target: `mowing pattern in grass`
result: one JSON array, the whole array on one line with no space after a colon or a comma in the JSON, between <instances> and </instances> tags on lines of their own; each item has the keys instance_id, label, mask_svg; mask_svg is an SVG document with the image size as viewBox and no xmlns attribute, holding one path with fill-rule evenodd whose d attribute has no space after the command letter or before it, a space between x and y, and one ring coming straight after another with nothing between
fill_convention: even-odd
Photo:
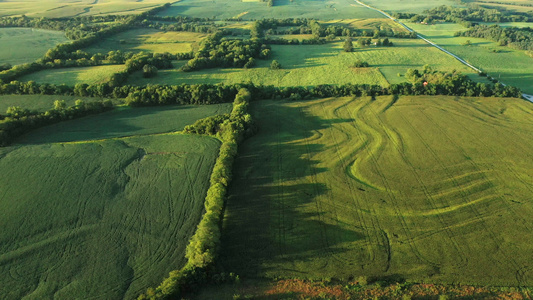
<instances>
[{"instance_id":1,"label":"mowing pattern in grass","mask_svg":"<svg viewBox=\"0 0 533 300\"><path fill-rule=\"evenodd\" d=\"M79 143L35 145L2 149L0 163L2 193L0 197L0 207L3 212L0 222L0 271L5 275L0 277L0 299L20 299L25 296L37 299L57 298L132 299L148 287L157 284L172 270L185 264L184 249L200 218L212 168L221 142L208 137L167 134L163 135Z\"/></svg>"},{"instance_id":2,"label":"mowing pattern in grass","mask_svg":"<svg viewBox=\"0 0 533 300\"><path fill-rule=\"evenodd\" d=\"M88 97L66 96L44 95L0 95L0 114L4 114L9 107L14 106L19 106L26 109L42 112L49 110L54 107L54 100L64 100L68 106L73 106L76 100L82 100L86 102L98 101L103 99ZM117 99L112 99L116 104L120 104L121 101Z\"/></svg>"},{"instance_id":3,"label":"mowing pattern in grass","mask_svg":"<svg viewBox=\"0 0 533 300\"><path fill-rule=\"evenodd\" d=\"M410 23L409 26L432 41L486 72L491 76L500 80L504 83L518 87L525 92L529 94L533 94L533 59L526 54L525 51L517 50L507 47L503 47L494 42L485 39L468 37L454 37L453 34L457 31L466 29L458 24L452 24L448 23L435 25L423 25ZM472 45L468 46L463 45L469 39Z\"/></svg>"},{"instance_id":4,"label":"mowing pattern in grass","mask_svg":"<svg viewBox=\"0 0 533 300\"><path fill-rule=\"evenodd\" d=\"M533 104L517 99L434 97L379 97L373 101L367 98L347 98L294 102L265 101L253 103L252 110L261 131L242 145L228 202L224 228L222 261L228 270L244 275L275 277L341 278L346 279L367 276L397 275L414 280L445 283L462 283L502 285L531 285L533 281L529 269L532 251L533 205L531 198L533 191Z\"/></svg>"},{"instance_id":5,"label":"mowing pattern in grass","mask_svg":"<svg viewBox=\"0 0 533 300\"><path fill-rule=\"evenodd\" d=\"M101 66L84 67L72 68L50 69L40 71L20 77L19 81L34 81L38 83L63 84L73 86L78 83L94 84L103 83L109 80L110 76L115 73L122 71L125 68L124 65L105 65Z\"/></svg>"},{"instance_id":6,"label":"mowing pattern in grass","mask_svg":"<svg viewBox=\"0 0 533 300\"><path fill-rule=\"evenodd\" d=\"M68 41L64 33L65 32L48 30L25 28L0 28L0 63L9 63L13 65L32 62L44 56L47 50L58 44Z\"/></svg>"},{"instance_id":7,"label":"mowing pattern in grass","mask_svg":"<svg viewBox=\"0 0 533 300\"><path fill-rule=\"evenodd\" d=\"M25 144L79 141L106 138L122 137L126 136L152 134L166 132L181 131L186 125L193 124L196 120L210 116L220 114L231 112L231 104L215 104L217 105L193 106L174 106L152 107L134 108L126 107L118 108L112 111L66 122L59 123L35 130L20 138L17 142Z\"/></svg>"},{"instance_id":8,"label":"mowing pattern in grass","mask_svg":"<svg viewBox=\"0 0 533 300\"><path fill-rule=\"evenodd\" d=\"M291 0L274 0L274 6L269 7L266 2L233 0L218 1L208 0L185 0L174 3L170 9L161 12L161 15L170 16L183 15L195 17L206 17L211 18L215 17L220 20L231 18L241 18L245 20L268 18L311 18L324 20L354 18L383 18L382 15L374 11L356 4L353 0L334 0L325 2L319 1Z\"/></svg>"},{"instance_id":9,"label":"mowing pattern in grass","mask_svg":"<svg viewBox=\"0 0 533 300\"><path fill-rule=\"evenodd\" d=\"M207 36L206 34L187 32L165 32L153 29L146 29L134 29L111 36L96 44L92 45L84 50L90 53L106 53L120 49L122 51L132 51L137 52L141 51L162 53L166 52L173 53L177 53L190 52L196 49L200 40Z\"/></svg>"},{"instance_id":10,"label":"mowing pattern in grass","mask_svg":"<svg viewBox=\"0 0 533 300\"><path fill-rule=\"evenodd\" d=\"M279 45L272 45L273 54L272 58L281 63L283 69L277 70L270 70L270 61L257 60L257 66L251 69L212 69L189 72L182 72L177 70L183 62L175 63L176 69L166 70L160 70L157 77L151 78L143 78L140 72L130 77L129 84L144 85L151 83L169 84L184 83L194 84L201 83L226 83L230 84L251 81L257 84L280 86L312 86L322 84L376 84L386 86L390 83L397 83L406 81L404 77L398 77L398 73L404 74L408 68L416 68L421 69L427 63L435 69L445 71L458 70L466 74L474 74L474 72L450 56L420 40L393 39L395 47L376 47L356 48L355 52L347 53L342 51L343 41L334 42L323 45L301 45L297 46ZM358 59L370 63L371 68L351 68ZM479 76L475 75L473 79L480 80Z\"/></svg>"}]
</instances>

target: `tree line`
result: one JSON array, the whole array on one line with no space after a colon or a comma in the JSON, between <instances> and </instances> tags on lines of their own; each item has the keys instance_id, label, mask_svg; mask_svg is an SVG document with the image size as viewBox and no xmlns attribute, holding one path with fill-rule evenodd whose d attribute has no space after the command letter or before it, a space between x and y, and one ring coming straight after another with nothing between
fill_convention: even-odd
<instances>
[{"instance_id":1,"label":"tree line","mask_svg":"<svg viewBox=\"0 0 533 300\"><path fill-rule=\"evenodd\" d=\"M460 31L455 33L455 36L475 37L480 38L485 38L499 43L500 46L509 46L509 47L521 50L533 50L533 29L529 27L523 28L512 27L504 28L497 25L477 25L465 31Z\"/></svg>"}]
</instances>

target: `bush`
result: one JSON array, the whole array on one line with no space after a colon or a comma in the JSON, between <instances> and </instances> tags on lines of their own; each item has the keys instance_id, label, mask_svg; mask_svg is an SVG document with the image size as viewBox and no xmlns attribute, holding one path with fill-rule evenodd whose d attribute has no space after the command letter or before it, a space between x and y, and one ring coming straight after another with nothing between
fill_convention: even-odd
<instances>
[{"instance_id":1,"label":"bush","mask_svg":"<svg viewBox=\"0 0 533 300\"><path fill-rule=\"evenodd\" d=\"M281 65L277 60L273 60L270 66L270 69L275 70L281 69Z\"/></svg>"}]
</instances>

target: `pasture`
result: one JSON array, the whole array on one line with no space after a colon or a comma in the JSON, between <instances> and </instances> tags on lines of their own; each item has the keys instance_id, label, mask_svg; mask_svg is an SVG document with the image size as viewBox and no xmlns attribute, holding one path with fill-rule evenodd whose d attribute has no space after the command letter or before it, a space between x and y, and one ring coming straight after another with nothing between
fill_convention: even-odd
<instances>
[{"instance_id":1,"label":"pasture","mask_svg":"<svg viewBox=\"0 0 533 300\"><path fill-rule=\"evenodd\" d=\"M175 134L160 135L82 142L17 146L0 149L0 184L2 191L0 198L1 217L0 252L0 298L5 299L29 298L34 299L68 298L99 299L134 299L148 287L156 285L172 270L177 269L185 263L184 250L201 216L212 167L218 154L219 141L213 138Z\"/></svg>"},{"instance_id":2,"label":"pasture","mask_svg":"<svg viewBox=\"0 0 533 300\"><path fill-rule=\"evenodd\" d=\"M67 106L73 106L78 99L88 102L102 99L89 97L66 96L44 95L0 95L0 114L4 114L9 107L14 106L18 106L22 108L43 112L52 109L54 106L54 100L64 100ZM115 104L120 104L121 100L114 99Z\"/></svg>"},{"instance_id":3,"label":"pasture","mask_svg":"<svg viewBox=\"0 0 533 300\"><path fill-rule=\"evenodd\" d=\"M62 84L73 86L78 83L97 84L107 82L113 74L124 70L125 66L123 65L104 65L100 66L80 67L70 68L48 69L26 75L19 78L19 81L34 81L38 83L46 83L59 85Z\"/></svg>"},{"instance_id":4,"label":"pasture","mask_svg":"<svg viewBox=\"0 0 533 300\"><path fill-rule=\"evenodd\" d=\"M228 271L236 272L242 276L277 278L332 278L350 280L363 276L370 278L402 278L418 282L508 286L532 286L533 278L530 272L533 204L531 200L533 189L533 104L519 99L402 96L398 99L387 95L373 100L366 98L338 98L307 101L261 101L252 103L251 109L260 131L240 146L225 217L220 261Z\"/></svg>"},{"instance_id":5,"label":"pasture","mask_svg":"<svg viewBox=\"0 0 533 300\"><path fill-rule=\"evenodd\" d=\"M431 9L443 5L454 6L458 6L458 2L451 0L438 0L430 1L408 0L362 0L362 2L370 6L383 10L383 11L392 13L397 12L421 13L425 10Z\"/></svg>"},{"instance_id":6,"label":"pasture","mask_svg":"<svg viewBox=\"0 0 533 300\"><path fill-rule=\"evenodd\" d=\"M177 53L190 52L197 49L199 43L207 34L188 32L165 32L153 29L142 28L140 29L134 29L116 34L86 48L83 50L92 53L107 53L111 51L121 50L122 52L129 51L139 52L141 51L162 53L166 52L173 53Z\"/></svg>"},{"instance_id":7,"label":"pasture","mask_svg":"<svg viewBox=\"0 0 533 300\"><path fill-rule=\"evenodd\" d=\"M533 12L533 7L531 1L527 0L500 0L496 1L492 0L466 0L465 2L474 4L479 5L486 8L493 9L501 10L505 10L513 12Z\"/></svg>"},{"instance_id":8,"label":"pasture","mask_svg":"<svg viewBox=\"0 0 533 300\"><path fill-rule=\"evenodd\" d=\"M59 31L48 30L27 28L0 28L0 64L7 63L14 65L32 62L43 57L47 50L58 44L67 42L68 40L63 32ZM1 9L2 3L0 3L0 11Z\"/></svg>"},{"instance_id":9,"label":"pasture","mask_svg":"<svg viewBox=\"0 0 533 300\"><path fill-rule=\"evenodd\" d=\"M167 10L160 13L163 16L184 16L210 18L215 18L218 20L223 20L231 18L239 18L244 20L248 20L266 18L311 18L323 20L340 19L367 18L383 18L383 16L379 13L356 4L353 0L331 0L326 2L320 1L290 0L274 0L274 5L270 8L266 2L252 1L230 0L219 1L213 0L184 0L175 3Z\"/></svg>"},{"instance_id":10,"label":"pasture","mask_svg":"<svg viewBox=\"0 0 533 300\"><path fill-rule=\"evenodd\" d=\"M212 105L195 106L189 105L133 108L129 107L120 107L108 112L103 113L69 121L55 124L32 131L18 139L17 142L23 144L68 142L92 140L95 139L105 139L138 135L146 135L179 131L183 130L185 126L193 123L199 119L214 115L228 113L231 111L231 104L214 104Z\"/></svg>"},{"instance_id":11,"label":"pasture","mask_svg":"<svg viewBox=\"0 0 533 300\"><path fill-rule=\"evenodd\" d=\"M164 0L94 0L68 1L46 0L5 0L0 3L0 17L9 16L15 16L26 15L32 17L45 17L52 18L71 17L88 15L109 14L136 14L166 3Z\"/></svg>"},{"instance_id":12,"label":"pasture","mask_svg":"<svg viewBox=\"0 0 533 300\"><path fill-rule=\"evenodd\" d=\"M425 25L409 23L408 25L413 29L447 50L459 56L465 60L506 84L510 84L519 88L526 93L533 94L533 59L526 54L525 51L512 49L512 48L498 45L498 43L485 39L469 37L454 37L453 35L456 31L465 30L461 25L448 23L433 25ZM468 46L463 45L467 40L471 41L472 45Z\"/></svg>"},{"instance_id":13,"label":"pasture","mask_svg":"<svg viewBox=\"0 0 533 300\"><path fill-rule=\"evenodd\" d=\"M270 60L257 60L257 65L250 69L231 68L227 69L208 69L191 72L183 72L178 70L184 62L175 63L175 69L159 70L157 76L153 78L143 78L140 72L132 75L127 83L135 85L145 85L149 83L172 84L187 83L191 84L206 83L236 83L252 81L253 83L283 87L290 86L313 86L321 84L377 84L386 86L390 83L397 83L405 81L404 77L398 77L398 73L404 74L408 68L421 68L427 63L435 69L445 71L458 70L466 74L470 74L475 81L480 79L474 72L446 54L418 39L392 39L395 47L377 47L373 46L358 48L354 42L355 52L347 53L342 51L343 41L338 40L322 45L272 45L272 56ZM282 64L282 70L270 70L270 64L273 58ZM370 64L370 68L353 68L354 63L359 60L365 61Z\"/></svg>"}]
</instances>

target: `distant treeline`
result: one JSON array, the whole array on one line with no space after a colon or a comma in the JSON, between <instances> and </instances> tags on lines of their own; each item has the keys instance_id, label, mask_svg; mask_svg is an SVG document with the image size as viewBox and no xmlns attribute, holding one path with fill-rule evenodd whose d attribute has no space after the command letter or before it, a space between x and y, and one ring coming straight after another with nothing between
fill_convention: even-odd
<instances>
[{"instance_id":1,"label":"distant treeline","mask_svg":"<svg viewBox=\"0 0 533 300\"><path fill-rule=\"evenodd\" d=\"M16 106L8 108L5 116L0 115L0 119L4 119L0 124L0 146L6 146L18 137L27 132L34 129L63 121L98 113L112 109L113 105L110 100L85 102L81 100L77 100L74 106L66 107L65 101L59 100L54 101L54 108L44 112L38 112L32 111Z\"/></svg>"},{"instance_id":2,"label":"distant treeline","mask_svg":"<svg viewBox=\"0 0 533 300\"><path fill-rule=\"evenodd\" d=\"M485 38L499 43L500 46L507 46L521 50L533 50L533 29L528 27L526 28L519 28L515 27L503 28L497 25L493 25L489 26L485 25L477 25L466 31L460 31L455 33L455 36L475 37L480 38Z\"/></svg>"},{"instance_id":3,"label":"distant treeline","mask_svg":"<svg viewBox=\"0 0 533 300\"><path fill-rule=\"evenodd\" d=\"M423 12L423 14L403 13L394 13L393 16L398 19L409 19L414 22L430 23L436 20L458 23L462 24L468 27L472 25L471 22L533 22L533 15L530 13L512 12L501 11L494 9L489 9L476 5L470 5L466 8L447 6L443 5Z\"/></svg>"},{"instance_id":4,"label":"distant treeline","mask_svg":"<svg viewBox=\"0 0 533 300\"><path fill-rule=\"evenodd\" d=\"M143 294L139 296L137 300L150 299L162 299L179 298L185 292L191 291L203 284L222 281L232 279L232 275L219 274L215 266L220 247L221 228L227 190L232 178L232 166L237 153L238 144L245 136L253 133L253 120L247 109L252 95L245 89L240 89L235 96L232 113L228 114L210 117L198 121L194 124L186 127L185 131L190 133L207 134L217 136L222 142L219 153L210 178L210 184L205 201L205 212L199 224L186 249L187 264L181 269L170 272L168 277L155 289L150 288Z\"/></svg>"}]
</instances>

